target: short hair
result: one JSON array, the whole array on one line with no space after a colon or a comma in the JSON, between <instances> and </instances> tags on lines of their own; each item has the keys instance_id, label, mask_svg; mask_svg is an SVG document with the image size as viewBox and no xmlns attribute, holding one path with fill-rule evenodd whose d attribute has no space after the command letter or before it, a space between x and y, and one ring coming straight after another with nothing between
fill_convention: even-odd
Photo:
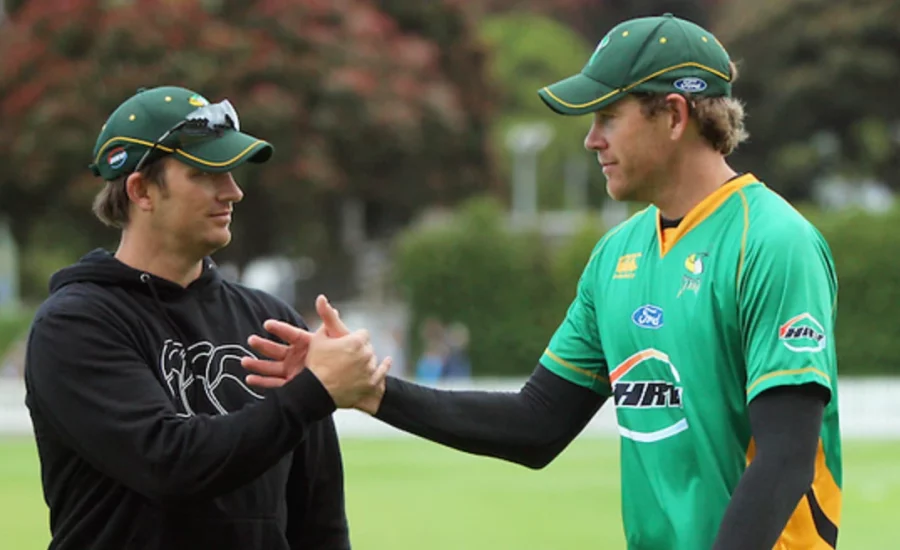
<instances>
[{"instance_id":1,"label":"short hair","mask_svg":"<svg viewBox=\"0 0 900 550\"><path fill-rule=\"evenodd\" d=\"M131 173L118 178L107 182L94 198L92 210L95 216L103 223L108 226L123 229L129 224L129 214L130 200L128 195L126 182ZM143 177L152 183L165 189L165 163L158 159L142 167L140 172Z\"/></svg>"},{"instance_id":2,"label":"short hair","mask_svg":"<svg viewBox=\"0 0 900 550\"><path fill-rule=\"evenodd\" d=\"M744 105L741 101L733 97L695 97L685 93L692 118L698 123L700 133L713 149L726 156L730 155L736 147L750 137L745 128L744 121L745 116ZM648 117L652 117L666 108L666 94L660 93L641 93L633 95L640 101L643 113ZM736 65L731 61L732 83L737 79L738 73Z\"/></svg>"}]
</instances>

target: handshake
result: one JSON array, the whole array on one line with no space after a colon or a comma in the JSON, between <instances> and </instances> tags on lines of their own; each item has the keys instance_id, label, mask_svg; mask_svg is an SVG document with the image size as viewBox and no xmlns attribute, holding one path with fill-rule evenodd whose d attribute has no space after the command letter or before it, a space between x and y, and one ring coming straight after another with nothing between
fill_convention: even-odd
<instances>
[{"instance_id":1,"label":"handshake","mask_svg":"<svg viewBox=\"0 0 900 550\"><path fill-rule=\"evenodd\" d=\"M391 365L390 356L378 363L367 330L358 330L351 333L339 318L338 311L330 305L325 296L319 295L316 301L316 310L323 324L313 333L278 320L267 320L263 326L268 332L282 340L285 344L255 335L249 337L248 343L255 351L269 359L245 357L241 360L241 366L252 373L245 378L249 385L264 388L280 387L307 367L326 389L338 408L355 408L375 415L381 402L385 387L385 378Z\"/></svg>"}]
</instances>

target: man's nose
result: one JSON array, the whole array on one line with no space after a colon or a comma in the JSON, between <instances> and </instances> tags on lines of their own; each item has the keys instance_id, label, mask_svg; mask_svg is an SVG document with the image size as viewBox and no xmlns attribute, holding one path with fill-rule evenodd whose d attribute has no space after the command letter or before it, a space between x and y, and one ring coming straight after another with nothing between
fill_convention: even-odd
<instances>
[{"instance_id":1,"label":"man's nose","mask_svg":"<svg viewBox=\"0 0 900 550\"><path fill-rule=\"evenodd\" d=\"M584 147L589 151L600 151L604 150L609 146L605 135L605 131L602 125L595 121L591 124L591 127L584 140Z\"/></svg>"},{"instance_id":2,"label":"man's nose","mask_svg":"<svg viewBox=\"0 0 900 550\"><path fill-rule=\"evenodd\" d=\"M224 202L236 203L241 201L244 195L243 192L230 172L222 175L223 179L219 198Z\"/></svg>"}]
</instances>

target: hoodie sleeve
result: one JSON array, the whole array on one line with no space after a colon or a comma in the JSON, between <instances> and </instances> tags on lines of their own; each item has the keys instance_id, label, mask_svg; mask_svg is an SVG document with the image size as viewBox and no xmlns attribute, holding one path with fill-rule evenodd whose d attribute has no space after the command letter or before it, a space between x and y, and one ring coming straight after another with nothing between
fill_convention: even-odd
<instances>
[{"instance_id":1,"label":"hoodie sleeve","mask_svg":"<svg viewBox=\"0 0 900 550\"><path fill-rule=\"evenodd\" d=\"M310 426L308 435L295 451L286 490L286 502L288 511L287 538L292 550L312 550L316 549L347 550L351 548L345 508L344 477L341 448L332 415ZM299 327L310 330L303 319L288 307L284 320Z\"/></svg>"},{"instance_id":2,"label":"hoodie sleeve","mask_svg":"<svg viewBox=\"0 0 900 550\"><path fill-rule=\"evenodd\" d=\"M65 443L98 470L152 500L161 501L211 497L229 492L261 475L298 446L308 432L310 425L328 416L335 408L333 401L311 371L305 371L284 386L269 393L264 400L227 415L181 417L150 368L135 349L128 335L98 307L78 299L78 307L57 307L36 317L29 337L26 362L29 400Z\"/></svg>"},{"instance_id":3,"label":"hoodie sleeve","mask_svg":"<svg viewBox=\"0 0 900 550\"><path fill-rule=\"evenodd\" d=\"M343 467L341 453L333 419L329 416L310 427L310 431L302 446L295 450L286 492L288 510L287 537L291 550L349 550L351 546L345 508Z\"/></svg>"}]
</instances>

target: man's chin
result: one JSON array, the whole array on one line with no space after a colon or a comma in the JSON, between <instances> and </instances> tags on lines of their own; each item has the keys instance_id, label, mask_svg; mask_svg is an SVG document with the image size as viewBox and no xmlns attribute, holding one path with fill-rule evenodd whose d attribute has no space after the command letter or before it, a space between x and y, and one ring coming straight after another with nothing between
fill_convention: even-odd
<instances>
[{"instance_id":1,"label":"man's chin","mask_svg":"<svg viewBox=\"0 0 900 550\"><path fill-rule=\"evenodd\" d=\"M628 188L610 180L607 180L606 190L609 197L618 202L628 201L633 200L631 196L633 193Z\"/></svg>"},{"instance_id":2,"label":"man's chin","mask_svg":"<svg viewBox=\"0 0 900 550\"><path fill-rule=\"evenodd\" d=\"M203 255L210 255L217 251L223 249L230 244L232 237L230 231L225 230L219 234L210 236L203 244L206 251Z\"/></svg>"},{"instance_id":3,"label":"man's chin","mask_svg":"<svg viewBox=\"0 0 900 550\"><path fill-rule=\"evenodd\" d=\"M609 197L617 202L652 202L647 189L639 185L629 184L613 180L607 180L606 190Z\"/></svg>"}]
</instances>

